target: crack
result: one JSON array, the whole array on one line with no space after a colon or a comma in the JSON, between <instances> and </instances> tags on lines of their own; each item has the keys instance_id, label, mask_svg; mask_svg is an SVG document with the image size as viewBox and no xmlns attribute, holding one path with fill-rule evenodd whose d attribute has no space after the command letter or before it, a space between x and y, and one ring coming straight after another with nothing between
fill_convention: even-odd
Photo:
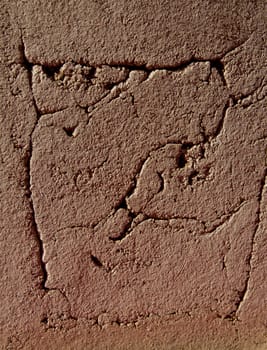
<instances>
[{"instance_id":1,"label":"crack","mask_svg":"<svg viewBox=\"0 0 267 350\"><path fill-rule=\"evenodd\" d=\"M248 294L249 288L250 279L252 271L252 261L253 257L255 240L257 233L261 220L261 205L264 187L265 187L267 176L267 169L265 169L264 175L261 182L258 196L258 200L257 221L256 225L251 241L251 250L249 255L247 259L248 267L249 265L249 270L245 283L243 290L239 292L239 299L237 303L236 304L236 309L234 313L236 320L240 321L239 317L238 316L239 313L242 308L242 306L246 299Z\"/></svg>"},{"instance_id":2,"label":"crack","mask_svg":"<svg viewBox=\"0 0 267 350\"><path fill-rule=\"evenodd\" d=\"M93 65L81 59L77 61L71 60L72 63L76 65L77 64L84 66L89 67L93 69L93 73L90 72L90 75L94 76L97 67L106 66L113 68L121 68L122 66L132 71L144 71L148 73L148 74L156 70L163 70L176 71L183 70L193 63L200 62L217 62L221 60L226 56L233 52L245 44L251 37L254 33L254 30L249 36L242 41L235 45L233 45L227 50L216 55L215 54L216 58L208 58L199 57L195 55L191 55L189 59L175 63L167 65L160 65L154 64L153 66L141 63L139 64L135 62L131 61L119 61L115 63L103 62ZM32 62L28 59L26 60L32 65L40 65L44 67L46 72L48 76L53 77L56 72L57 74L61 67L65 62L63 61L59 61L50 63L42 64L36 60L32 60Z\"/></svg>"},{"instance_id":3,"label":"crack","mask_svg":"<svg viewBox=\"0 0 267 350\"><path fill-rule=\"evenodd\" d=\"M42 317L40 321L41 324L45 327L45 331L50 330L48 329L56 330L60 330L64 329L67 321L74 321L75 323L75 327L78 320L78 318L71 315L67 315L63 312L59 313L61 314L55 315L52 313L47 314ZM67 330L68 328L68 324L66 328Z\"/></svg>"},{"instance_id":4,"label":"crack","mask_svg":"<svg viewBox=\"0 0 267 350\"><path fill-rule=\"evenodd\" d=\"M136 178L134 178L128 190L124 196L122 198L118 204L114 209L115 209L114 213L111 214L111 216L115 214L119 209L125 209L127 210L130 217L130 220L128 224L126 224L124 228L117 237L109 237L109 240L115 242L123 240L133 229L135 227L134 222L137 217L138 214L134 213L128 205L127 202L127 198L129 198L134 191L136 186ZM139 172L138 170L137 175Z\"/></svg>"},{"instance_id":5,"label":"crack","mask_svg":"<svg viewBox=\"0 0 267 350\"><path fill-rule=\"evenodd\" d=\"M58 315L57 313L53 313L53 310L47 310L41 319L40 322L42 324L48 329L50 328L55 329L59 327L62 328L62 326L61 322L63 322L71 320L77 322L78 318L73 316L71 310L71 304L68 298L66 293L60 288L46 288L46 292L42 297L42 298L49 293L54 291L59 292L59 293L67 303L68 304L68 308L67 312L63 311ZM60 324L57 323L60 322Z\"/></svg>"},{"instance_id":6,"label":"crack","mask_svg":"<svg viewBox=\"0 0 267 350\"><path fill-rule=\"evenodd\" d=\"M46 288L48 273L46 269L46 264L43 259L44 251L42 236L37 223L31 188L31 166L33 147L32 137L39 120L43 115L56 113L69 107L48 113L41 113L36 102L33 91L32 71L33 65L26 57L25 50L25 46L21 35L21 42L22 64L28 73L29 84L32 96L32 101L36 114L37 120L30 134L29 149L29 155L27 161L27 186L29 194L29 201L32 217L32 224L39 251L39 260L42 274L41 289L47 292L54 290L59 291L66 300L70 303L65 293L61 290L57 288ZM194 217L181 217L177 216L165 218L161 218L150 216L146 216L138 223L133 226L134 220L138 214L132 212L127 203L127 199L133 194L136 188L138 177L145 163L152 153L165 146L170 143L167 143L152 150L144 160L140 162L138 169L126 194L115 209L123 208L128 210L132 219L126 226L117 238L109 238L114 242L122 240L131 233L133 229L142 223L147 220L164 220L168 221L172 219L194 220L201 223L206 227L206 223ZM212 68L216 69L221 79L223 85L227 87L227 82L224 75L224 64L220 59L212 60L192 59L177 66L150 68L145 66L123 65L131 70L147 72L148 75L145 81L150 78L152 73L156 70L167 70L171 72L182 71L192 64L198 62L210 62ZM246 298L248 292L252 268L252 262L255 239L260 222L262 195L266 177L266 171L260 187L258 217L257 224L252 238L251 251L248 258L249 270L244 289L239 294L239 300L233 315L228 315L224 318L231 318L239 313ZM264 85L246 96L241 96L238 100L231 96L225 105L223 111L223 115L212 137L212 139L217 137L223 129L226 114L229 107L240 103L243 107L242 102L256 92L264 89ZM119 97L121 93L128 90L121 90L119 86L122 82L111 86L108 93L95 103L85 107L77 105L88 112L88 108L92 107L98 109L103 103L109 99L108 103ZM153 317L164 317L172 315L178 316L180 311L173 311L160 315L154 312L139 316L132 321L124 323L117 320L112 321L120 326L125 325L136 325L138 321ZM220 229L229 222L234 215L241 209L246 202L244 201L228 215L225 220L210 231L205 232L210 238ZM107 272L111 272L95 255L91 254L91 261L96 267L105 269ZM52 76L59 70L58 66L42 66L46 74ZM68 136L73 136L76 127L71 128L64 128ZM133 94L130 93L131 100L137 117L139 117ZM241 44L233 48L224 54L221 58L234 51L245 43L250 37ZM59 230L78 228L87 228L90 226L74 225ZM161 173L157 173L161 180L160 192L164 189L164 180ZM181 156L179 159L179 168L184 167L185 159ZM98 326L103 327L99 321L101 314L95 318L95 322ZM47 316L40 321L45 324L50 323ZM69 318L76 321L78 319L70 315ZM225 270L225 256L222 265ZM187 311L184 313L191 317L191 313ZM108 65L111 67L120 67L122 66ZM264 95L261 99L257 99L258 102L266 96ZM180 142L170 142L172 143L183 144ZM204 127L201 131L205 134ZM124 82L125 84L129 76Z\"/></svg>"},{"instance_id":7,"label":"crack","mask_svg":"<svg viewBox=\"0 0 267 350\"><path fill-rule=\"evenodd\" d=\"M109 237L110 240L114 242L119 242L130 236L131 232L135 229L141 224L142 224L147 221L158 222L166 222L169 224L170 219L171 220L175 220L175 219L179 220L194 221L203 225L204 227L205 223L204 222L194 217L177 216L165 218L159 218L155 216L148 215L141 213L139 213L135 215L135 217L125 230L124 229L120 236L115 238ZM138 219L139 216L139 221Z\"/></svg>"},{"instance_id":8,"label":"crack","mask_svg":"<svg viewBox=\"0 0 267 350\"><path fill-rule=\"evenodd\" d=\"M228 87L227 81L226 81L224 73L224 66L223 62L219 59L215 59L210 61L210 67L212 72L212 68L216 69L216 70L218 73L222 82L223 86Z\"/></svg>"},{"instance_id":9,"label":"crack","mask_svg":"<svg viewBox=\"0 0 267 350\"><path fill-rule=\"evenodd\" d=\"M263 78L261 84L260 82L260 86L256 88L251 92L245 95L240 95L238 99L236 97L233 104L236 105L240 106L245 109L256 103L261 101L264 100L267 94L267 85L263 83L264 78Z\"/></svg>"},{"instance_id":10,"label":"crack","mask_svg":"<svg viewBox=\"0 0 267 350\"><path fill-rule=\"evenodd\" d=\"M253 33L253 31L248 37L239 44L232 47L224 53L219 54L217 58L203 58L192 55L189 59L183 61L178 64L166 65L161 65L147 66L147 64L139 64L128 62L114 63L110 64L106 63L100 63L96 65L90 65L90 63L85 63L81 61L71 61L72 64L77 65L81 65L84 67L90 68L90 72L85 76L89 79L94 79L97 67L106 66L119 69L124 68L128 70L128 76L123 80L117 83L105 84L109 91L107 94L94 103L87 106L82 106L77 103L78 107L85 109L92 107L96 107L113 92L129 79L130 72L134 71L138 71L147 73L147 77L143 81L150 79L152 73L156 71L165 71L174 72L183 71L191 65L195 63L204 62L209 62L212 68L216 69L222 81L223 85L227 87L227 82L224 75L224 64L221 60L227 55L243 45L248 41ZM56 81L55 76L59 74L60 68L67 62L41 64L40 62L31 61L26 57L24 40L21 32L21 38L22 46L21 50L22 54L22 61L27 70L31 71L33 66L37 65L41 66L44 72L51 80ZM111 97L109 103L124 91L118 91L115 97ZM35 104L36 110L38 110L36 103Z\"/></svg>"},{"instance_id":11,"label":"crack","mask_svg":"<svg viewBox=\"0 0 267 350\"><path fill-rule=\"evenodd\" d=\"M144 158L139 161L139 165L137 165L137 169L134 176L131 180L130 184L126 193L120 200L118 204L114 208L108 216L103 218L96 224L90 227L94 230L102 223L106 221L113 216L116 211L121 208L128 210L129 213L132 219L130 223L126 225L120 234L116 237L109 237L109 239L115 242L120 241L126 237L133 229L133 223L138 215L143 215L145 219L141 221L150 219L155 220L171 220L175 219L184 220L193 220L203 225L205 230L204 234L212 236L220 227L228 222L235 213L237 213L246 202L247 201L243 200L230 213L224 214L221 217L214 220L212 224L219 219L226 218L223 222L221 222L210 230L207 230L207 223L195 217L175 216L165 217L149 216L142 212L134 212L129 206L127 202L128 198L134 193L136 188L138 179L144 165L151 156L152 153L164 147L169 144L178 144L182 146L182 156L178 160L178 166L183 168L185 161L183 157L185 150L194 146L201 145L203 148L203 141L196 144L181 141L177 140L176 141L172 140L173 141L165 143L157 146L152 149L148 153ZM223 116L217 130L215 137L220 133L223 128L223 124L225 116L227 110L231 104L230 99L226 104L224 110ZM84 227L89 228L89 225L74 225L61 229L71 228L75 228ZM164 186L164 181L162 175L158 173L158 175L161 179L161 185L160 190L163 190ZM196 174L197 173L192 173L191 178Z\"/></svg>"},{"instance_id":12,"label":"crack","mask_svg":"<svg viewBox=\"0 0 267 350\"><path fill-rule=\"evenodd\" d=\"M93 264L98 268L104 269L106 272L110 272L111 270L111 268L105 266L105 264L101 262L99 258L92 254L90 254L90 258Z\"/></svg>"},{"instance_id":13,"label":"crack","mask_svg":"<svg viewBox=\"0 0 267 350\"><path fill-rule=\"evenodd\" d=\"M236 45L234 45L228 49L228 50L223 53L219 55L219 58L220 60L224 58L228 55L234 53L234 51L235 51L240 48L248 42L254 33L254 31L252 31L252 33L245 39L240 43Z\"/></svg>"},{"instance_id":14,"label":"crack","mask_svg":"<svg viewBox=\"0 0 267 350\"><path fill-rule=\"evenodd\" d=\"M167 220L167 221L175 219L184 220L192 220L202 225L204 229L204 235L211 236L217 232L219 228L226 224L246 203L243 199L230 213L224 214L219 218L217 218L214 222L218 222L216 221L223 219L225 220L214 227L212 222L213 229L209 230L207 228L208 223L193 216L174 216L160 217L155 215L151 216L146 214L141 211L136 212L132 210L128 203L128 198L135 192L137 185L138 179L142 170L144 165L153 153L169 144L178 144L182 146L181 156L184 154L185 150L193 146L193 144L189 143L176 142L172 142L168 142L157 147L150 151L146 157L141 160L137 170L130 186L128 190L124 196L115 208L115 212L116 211L121 208L127 209L132 217L132 221L127 225L118 237L114 238L109 238L113 241L120 241L126 237L133 229L133 223L138 215L142 215L145 217L142 221L151 219L154 220ZM158 171L157 174L159 176L161 185L159 189L159 192L164 189L164 180L162 175ZM180 160L178 157L178 166L181 167L185 166L185 161L182 156ZM193 176L197 175L197 171L193 171L188 182L192 181Z\"/></svg>"},{"instance_id":15,"label":"crack","mask_svg":"<svg viewBox=\"0 0 267 350\"><path fill-rule=\"evenodd\" d=\"M90 227L90 225L73 225L69 226L66 226L61 228L54 232L55 234L55 235L60 232L65 230L72 229L85 229L83 228L89 229ZM55 240L56 242L56 237Z\"/></svg>"},{"instance_id":16,"label":"crack","mask_svg":"<svg viewBox=\"0 0 267 350\"><path fill-rule=\"evenodd\" d=\"M222 112L222 116L220 120L214 133L209 137L207 137L204 126L202 125L203 123L201 119L200 122L200 126L201 132L200 132L203 137L203 143L208 143L212 140L216 139L221 133L224 127L224 124L227 113L229 108L236 106L241 106L244 108L246 108L256 103L261 101L266 97L267 93L267 91L262 93L262 90L266 87L266 85L262 85L254 90L253 92L246 95L243 95L238 99L234 96L230 94L229 98L224 107ZM262 94L260 95L262 96L258 96L261 92Z\"/></svg>"},{"instance_id":17,"label":"crack","mask_svg":"<svg viewBox=\"0 0 267 350\"><path fill-rule=\"evenodd\" d=\"M122 98L121 94L126 92L125 91L125 90L120 88L120 85L126 82L121 82L119 83L114 85L107 93L92 104L89 104L85 106L83 106L76 101L76 98L75 100L76 106L82 109L88 114L90 115L90 117L87 122L87 124L88 124L91 118L90 114L94 111L95 112L102 108L104 104L108 104L115 100L115 99ZM125 98L126 97L128 96L123 97Z\"/></svg>"},{"instance_id":18,"label":"crack","mask_svg":"<svg viewBox=\"0 0 267 350\"><path fill-rule=\"evenodd\" d=\"M135 116L138 118L139 118L138 110L135 102L135 97L133 93L130 93L131 101L132 105L134 109Z\"/></svg>"},{"instance_id":19,"label":"crack","mask_svg":"<svg viewBox=\"0 0 267 350\"><path fill-rule=\"evenodd\" d=\"M160 186L158 192L158 193L164 191L165 183L163 175L161 172L157 171L156 174L157 172L158 177L160 180Z\"/></svg>"},{"instance_id":20,"label":"crack","mask_svg":"<svg viewBox=\"0 0 267 350\"><path fill-rule=\"evenodd\" d=\"M96 106L105 99L113 92L114 93L118 89L116 96L111 98L111 100L117 97L127 89L120 89L125 83L129 82L130 74L132 72L141 72L146 73L146 77L142 79L139 83L140 84L145 81L151 79L151 74L158 71L178 72L182 72L191 65L195 63L210 63L212 67L216 68L225 86L226 84L223 71L224 70L223 63L218 59L197 59L193 57L192 58L177 65L171 66L157 66L149 68L144 65L134 65L126 63L118 64L111 64L107 66L111 68L121 69L123 68L128 70L128 75L123 79L116 83L108 83L104 84L100 83L108 89L105 95L101 97L95 102L86 106L82 106L77 103L78 106L84 109L94 106ZM30 71L35 64L41 67L46 76L56 82L57 80L52 78L58 73L60 69L66 62L59 65L49 64L43 64L31 62L26 58L24 44L23 42L23 47L22 51L24 52L22 61L27 63L28 69ZM102 65L95 66L87 65L83 64L83 66L92 69L101 68ZM78 65L78 62L71 61L74 65ZM90 79L98 79L96 78L90 76Z\"/></svg>"},{"instance_id":21,"label":"crack","mask_svg":"<svg viewBox=\"0 0 267 350\"><path fill-rule=\"evenodd\" d=\"M30 140L30 148L29 153L30 153L27 164L28 173L27 180L28 189L29 193L29 202L32 214L32 224L35 235L35 238L38 245L39 253L39 261L41 268L42 275L43 277L41 283L41 288L46 291L48 291L48 288L46 288L46 284L48 276L48 273L46 269L46 264L43 259L44 253L43 240L42 242L41 234L38 227L34 206L32 195L31 186L31 169L32 147L32 140Z\"/></svg>"},{"instance_id":22,"label":"crack","mask_svg":"<svg viewBox=\"0 0 267 350\"><path fill-rule=\"evenodd\" d=\"M28 157L26 163L27 173L27 177L26 181L27 185L27 189L32 218L32 225L36 241L38 245L39 255L39 260L42 277L41 285L41 289L45 291L50 290L46 286L48 275L46 268L46 265L43 259L44 251L43 243L40 231L38 227L32 194L31 187L32 187L31 178L31 166L33 147L32 136L38 123L38 121L41 115L36 103L33 93L32 82L32 64L27 60L25 52L25 47L22 35L21 36L21 44L20 49L22 57L22 65L28 73L28 79L30 91L31 91L33 108L34 108L36 115L36 121L33 127L29 137L29 152Z\"/></svg>"},{"instance_id":23,"label":"crack","mask_svg":"<svg viewBox=\"0 0 267 350\"><path fill-rule=\"evenodd\" d=\"M71 137L75 136L75 131L78 125L74 125L76 126L68 127L63 127L63 129L67 135L67 136Z\"/></svg>"},{"instance_id":24,"label":"crack","mask_svg":"<svg viewBox=\"0 0 267 350\"><path fill-rule=\"evenodd\" d=\"M146 77L140 78L140 81L136 84L138 85L150 79L152 74L157 71L182 72L192 64L201 62L206 63L210 63L210 69L215 68L219 75L223 85L227 88L227 83L224 74L224 65L220 58L207 60L193 58L174 66L150 67L149 68L145 65L134 65L126 63L120 65L116 64L107 65L108 67L121 69L124 68L128 71L128 75L122 80L117 83L106 84L109 90L102 96L93 103L86 105L81 105L74 97L75 105L83 110L90 115L92 111L96 111L101 108L104 104L108 104L118 98L124 99L128 97L131 97L136 117L139 117L137 108L134 100L134 96L131 91L136 85L126 85L130 83L130 73L136 71L146 73ZM47 76L51 78L58 72L64 63L60 65L47 64L45 65L40 65ZM40 112L36 103L34 101L36 110L38 109L39 117L46 114L51 114L65 109L65 108L48 113L40 113ZM24 60L32 70L33 64L28 61L24 53ZM82 64L84 66L96 70L96 68L101 67L101 65L97 66L91 66ZM229 100L227 108L232 104ZM202 135L205 134L204 130L201 130ZM90 123L91 115L87 122ZM80 64L77 62L71 62L74 64Z\"/></svg>"},{"instance_id":25,"label":"crack","mask_svg":"<svg viewBox=\"0 0 267 350\"><path fill-rule=\"evenodd\" d=\"M31 93L32 97L32 102L37 116L37 120L40 118L41 114L36 102L33 92L33 85L32 72L33 64L29 62L26 56L25 51L25 46L24 41L22 35L21 36L21 41L20 50L22 57L22 66L24 67L28 74L28 80Z\"/></svg>"},{"instance_id":26,"label":"crack","mask_svg":"<svg viewBox=\"0 0 267 350\"><path fill-rule=\"evenodd\" d=\"M42 276L41 287L44 291L48 291L49 290L46 286L47 279L48 277L48 273L46 269L46 264L43 259L44 254L44 250L43 243L40 232L38 228L38 227L35 214L34 206L32 197L32 193L30 189L31 187L31 183L30 174L28 177L28 189L30 193L30 197L29 201L32 214L32 223L33 229L35 233L35 238L37 242L39 250L39 261L41 268ZM30 173L30 165L31 159L30 157L28 164L28 173Z\"/></svg>"},{"instance_id":27,"label":"crack","mask_svg":"<svg viewBox=\"0 0 267 350\"><path fill-rule=\"evenodd\" d=\"M241 209L248 201L243 200L231 213L222 215L221 217L216 219L215 221L220 220L223 218L224 220L210 230L207 230L207 222L199 219L193 216L178 216L162 217L147 215L141 212L136 214L135 215L132 221L119 237L115 238L110 238L110 240L115 241L121 241L126 237L139 225L144 222L149 220L158 221L165 221L169 222L171 220L180 220L193 221L203 226L204 232L199 236L204 237L211 237L224 227ZM139 215L143 215L143 218L137 223L133 224L135 219Z\"/></svg>"},{"instance_id":28,"label":"crack","mask_svg":"<svg viewBox=\"0 0 267 350\"><path fill-rule=\"evenodd\" d=\"M219 219L218 217L215 221L223 219L223 222L221 222L210 230L207 230L206 225L208 224L205 224L205 232L204 234L209 237L211 237L215 234L223 227L228 223L229 223L232 218L240 211L247 202L248 201L243 200L228 214L223 214ZM212 222L211 223L212 225Z\"/></svg>"},{"instance_id":29,"label":"crack","mask_svg":"<svg viewBox=\"0 0 267 350\"><path fill-rule=\"evenodd\" d=\"M163 319L167 320L171 318L176 318L185 317L189 319L193 318L193 310L176 310L168 311L163 313L151 312L138 313L136 316L129 320L120 320L119 317L112 317L106 310L93 317L89 318L85 318L85 322L89 322L91 325L95 325L102 329L106 326L115 325L122 327L136 327L142 322L144 322L150 319Z\"/></svg>"},{"instance_id":30,"label":"crack","mask_svg":"<svg viewBox=\"0 0 267 350\"><path fill-rule=\"evenodd\" d=\"M126 208L128 211L131 218L131 219L128 224L126 224L124 228L117 237L109 237L109 241L110 240L114 242L121 241L127 236L131 233L131 231L139 224L134 225L134 220L136 219L137 215L136 215L130 211L130 210L127 205ZM143 219L142 223L144 221ZM123 208L122 206L121 208ZM140 221L139 223L141 223Z\"/></svg>"},{"instance_id":31,"label":"crack","mask_svg":"<svg viewBox=\"0 0 267 350\"><path fill-rule=\"evenodd\" d=\"M222 116L214 133L211 137L211 139L216 139L219 135L222 132L226 115L228 110L232 105L232 98L230 97L228 101L226 103L224 107L222 112Z\"/></svg>"},{"instance_id":32,"label":"crack","mask_svg":"<svg viewBox=\"0 0 267 350\"><path fill-rule=\"evenodd\" d=\"M68 108L68 107L63 108L56 110L54 110L48 113L42 113L38 107L33 91L33 81L32 72L34 64L31 63L27 58L25 52L26 52L25 47L24 41L22 35L21 35L20 39L21 41L21 45L20 43L19 49L21 53L21 63L22 67L24 67L28 74L28 80L31 93L32 97L32 102L35 110L36 112L38 122L40 118L45 115L52 114L62 111Z\"/></svg>"},{"instance_id":33,"label":"crack","mask_svg":"<svg viewBox=\"0 0 267 350\"><path fill-rule=\"evenodd\" d=\"M68 109L70 107L63 107L65 108L56 109L52 111L48 112L39 112L39 119L40 121L41 117L48 115L52 115L63 111Z\"/></svg>"}]
</instances>

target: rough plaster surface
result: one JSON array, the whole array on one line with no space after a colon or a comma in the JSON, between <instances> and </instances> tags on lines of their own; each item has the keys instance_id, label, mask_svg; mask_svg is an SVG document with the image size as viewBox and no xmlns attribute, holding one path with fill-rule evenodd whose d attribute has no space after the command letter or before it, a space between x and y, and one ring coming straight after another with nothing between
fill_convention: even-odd
<instances>
[{"instance_id":1,"label":"rough plaster surface","mask_svg":"<svg viewBox=\"0 0 267 350\"><path fill-rule=\"evenodd\" d=\"M267 152L266 55L266 11L264 1L138 1L15 1L1 5L1 140L0 144L1 238L1 279L0 300L1 348L6 349L249 349L267 349L267 259L267 211L266 162Z\"/></svg>"}]
</instances>

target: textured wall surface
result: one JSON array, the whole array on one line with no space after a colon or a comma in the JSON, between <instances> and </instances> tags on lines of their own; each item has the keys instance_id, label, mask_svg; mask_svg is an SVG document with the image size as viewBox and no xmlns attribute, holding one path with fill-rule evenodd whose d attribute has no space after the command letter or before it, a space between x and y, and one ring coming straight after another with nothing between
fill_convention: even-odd
<instances>
[{"instance_id":1,"label":"textured wall surface","mask_svg":"<svg viewBox=\"0 0 267 350\"><path fill-rule=\"evenodd\" d=\"M213 1L129 0L85 1L18 0L1 3L0 64L1 123L0 140L0 281L0 349L235 349L267 349L267 167L267 85L266 10L265 1Z\"/></svg>"}]
</instances>

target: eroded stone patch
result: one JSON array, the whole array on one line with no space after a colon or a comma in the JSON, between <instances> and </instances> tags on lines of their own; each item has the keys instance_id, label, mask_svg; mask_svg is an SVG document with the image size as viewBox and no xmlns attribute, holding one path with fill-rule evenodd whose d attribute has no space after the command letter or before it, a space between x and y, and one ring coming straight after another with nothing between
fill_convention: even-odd
<instances>
[{"instance_id":1,"label":"eroded stone patch","mask_svg":"<svg viewBox=\"0 0 267 350\"><path fill-rule=\"evenodd\" d=\"M255 337L260 328L266 333L266 160L266 74L265 15L263 2L236 1L230 4L214 2L155 2L151 12L151 3L125 2L119 6L116 1L102 2L55 2L37 1L7 2L1 2L1 114L0 170L1 176L1 282L0 343L5 349L105 347L117 348L124 330L127 334L126 347L135 339L150 338L146 344L136 348L174 347L173 339L186 348L218 348L213 341L205 347L203 343L209 329L214 339L214 329L223 344L222 349L235 347L238 338L250 337L252 346L247 349L262 348ZM235 333L231 346L228 331ZM157 325L154 340L150 330ZM166 343L168 333L171 345Z\"/></svg>"},{"instance_id":2,"label":"eroded stone patch","mask_svg":"<svg viewBox=\"0 0 267 350\"><path fill-rule=\"evenodd\" d=\"M46 80L59 96L66 90L66 105L52 108L53 113L41 117L33 135L34 150L31 161L32 192L38 225L44 246L44 262L48 271L45 288L64 291L71 305L73 317L97 318L103 314L109 314L108 318L115 322L135 321L138 317L154 314L166 315L172 312L198 312L201 303L193 293L186 303L186 293L194 290L193 282L185 281L188 277L188 266L205 266L204 245L211 244L211 260L215 258L215 270L210 269L216 281L222 280L222 285L214 287L210 277L200 294L209 296L205 307L220 316L234 319L246 290L251 249L256 222L256 202L252 200L257 195L264 168L250 175L249 169L260 163L264 165L264 154L258 151L258 142L262 137L262 126L265 122L260 112L258 120L252 120L251 111L244 111L231 96L225 80L216 66L207 62L191 64L181 71L156 70L152 72L120 68L117 72L125 72L124 82L116 81L107 94L94 100L87 100L83 106L76 100L72 83L64 83L65 65L53 74L53 79L40 67L33 67L37 75L33 75L33 92L39 110L46 112L45 101L41 99ZM174 237L180 237L181 231L185 233L184 242L176 243L179 250L185 243L190 252L198 253L200 260L194 264L190 254L180 252L184 264L189 255L187 268L178 271L176 265L163 273L167 290L157 293L156 280L148 275L157 276L179 256L178 252L170 253L175 245ZM152 231L159 238L159 226L165 241L157 248L153 246L147 249L156 255L157 249L163 249L170 260L150 261L139 245L143 239L151 243ZM115 294L119 290L124 294L119 305L112 303L111 292ZM242 236L243 229L239 219L246 214L251 218L245 225L247 234ZM82 82L83 88L105 85L94 76L95 83ZM240 253L240 272L231 264L231 253L236 259ZM231 126L235 119L235 112L239 117L241 127ZM137 305L137 297L144 290L143 304ZM261 109L261 103L251 107L254 113ZM230 227L234 224L237 231L234 239ZM235 155L242 150L242 162ZM214 292L214 304L210 304L210 296ZM98 307L88 301L96 298ZM224 295L219 298L215 297L222 290ZM87 285L86 290L74 286ZM240 252L237 243L243 243ZM44 76L42 81L38 77L38 73ZM248 154L251 160L243 161ZM171 292L170 301L165 298ZM183 300L183 307L179 304L178 300ZM182 279L184 288L179 287ZM165 295L161 302L159 295ZM138 79L130 80L133 75Z\"/></svg>"}]
</instances>

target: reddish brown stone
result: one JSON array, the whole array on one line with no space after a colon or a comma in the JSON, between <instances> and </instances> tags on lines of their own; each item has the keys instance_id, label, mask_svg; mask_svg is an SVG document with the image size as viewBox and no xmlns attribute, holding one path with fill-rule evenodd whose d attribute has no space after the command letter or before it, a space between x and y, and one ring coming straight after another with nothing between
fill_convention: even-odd
<instances>
[{"instance_id":1,"label":"reddish brown stone","mask_svg":"<svg viewBox=\"0 0 267 350\"><path fill-rule=\"evenodd\" d=\"M258 349L266 350L267 304L266 250L267 246L266 147L267 120L266 89L266 21L263 1L208 2L186 1L132 2L128 1L88 2L84 1L38 1L4 2L1 11L1 140L0 144L1 238L0 344L3 349Z\"/></svg>"}]
</instances>

